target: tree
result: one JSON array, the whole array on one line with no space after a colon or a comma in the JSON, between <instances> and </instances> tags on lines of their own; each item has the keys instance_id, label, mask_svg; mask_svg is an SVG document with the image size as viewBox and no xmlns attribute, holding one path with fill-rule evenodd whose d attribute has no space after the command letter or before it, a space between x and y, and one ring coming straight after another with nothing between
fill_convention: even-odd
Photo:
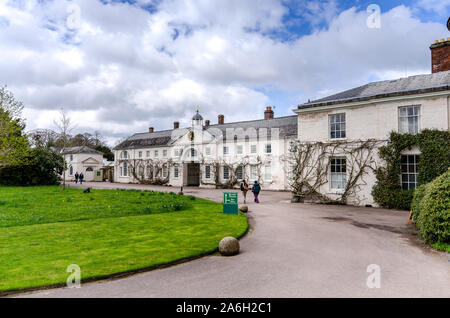
<instances>
[{"instance_id":1,"label":"tree","mask_svg":"<svg viewBox=\"0 0 450 318\"><path fill-rule=\"evenodd\" d=\"M23 122L20 116L23 108L23 104L15 100L13 95L11 92L7 91L5 87L1 87L0 90L0 168L12 165L16 165L25 162L29 149L29 145L27 137L24 133L25 124Z\"/></svg>"},{"instance_id":2,"label":"tree","mask_svg":"<svg viewBox=\"0 0 450 318\"><path fill-rule=\"evenodd\" d=\"M0 109L9 114L10 118L13 120L18 120L20 124L23 124L22 121L21 117L22 113L24 107L22 102L16 100L14 96L10 91L6 89L6 86L2 86L1 88L0 86Z\"/></svg>"},{"instance_id":3,"label":"tree","mask_svg":"<svg viewBox=\"0 0 450 318\"><path fill-rule=\"evenodd\" d=\"M60 117L55 121L54 122L58 129L59 138L58 138L61 143L61 151L63 158L63 187L65 187L66 186L65 173L66 168L65 153L66 148L69 144L70 136L70 132L73 130L74 126L73 126L70 118L67 114L62 108L60 112Z\"/></svg>"},{"instance_id":4,"label":"tree","mask_svg":"<svg viewBox=\"0 0 450 318\"><path fill-rule=\"evenodd\" d=\"M19 165L10 166L0 169L0 184L7 185L23 186L38 185L54 185L60 182L60 176L63 171L63 157L58 153L50 148L42 147L38 147L31 150L28 155L26 163Z\"/></svg>"},{"instance_id":5,"label":"tree","mask_svg":"<svg viewBox=\"0 0 450 318\"><path fill-rule=\"evenodd\" d=\"M37 129L35 130L28 133L28 134L30 141L30 143L34 145L36 147L56 147L56 142L58 138L58 134L52 130L48 129Z\"/></svg>"},{"instance_id":6,"label":"tree","mask_svg":"<svg viewBox=\"0 0 450 318\"><path fill-rule=\"evenodd\" d=\"M99 145L95 147L94 148L94 149L103 153L104 154L103 157L109 161L114 161L114 154L110 148L108 146L104 145Z\"/></svg>"}]
</instances>

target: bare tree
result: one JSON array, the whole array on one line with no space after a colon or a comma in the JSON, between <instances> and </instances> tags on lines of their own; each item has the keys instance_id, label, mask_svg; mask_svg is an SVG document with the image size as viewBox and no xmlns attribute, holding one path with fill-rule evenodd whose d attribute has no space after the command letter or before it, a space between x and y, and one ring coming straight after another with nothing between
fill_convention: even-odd
<instances>
[{"instance_id":1,"label":"bare tree","mask_svg":"<svg viewBox=\"0 0 450 318\"><path fill-rule=\"evenodd\" d=\"M73 123L72 125L71 119L68 115L64 110L65 109L61 109L59 118L58 119L54 121L54 123L57 128L62 147L61 151L63 158L63 186L65 189L66 183L65 172L67 168L66 165L66 159L65 154L66 148L70 140L70 133L74 128Z\"/></svg>"},{"instance_id":2,"label":"bare tree","mask_svg":"<svg viewBox=\"0 0 450 318\"><path fill-rule=\"evenodd\" d=\"M8 113L12 120L17 120L20 122L22 122L21 116L24 106L22 102L18 101L14 98L14 96L10 91L6 89L6 86L2 86L4 87L0 87L0 109Z\"/></svg>"}]
</instances>

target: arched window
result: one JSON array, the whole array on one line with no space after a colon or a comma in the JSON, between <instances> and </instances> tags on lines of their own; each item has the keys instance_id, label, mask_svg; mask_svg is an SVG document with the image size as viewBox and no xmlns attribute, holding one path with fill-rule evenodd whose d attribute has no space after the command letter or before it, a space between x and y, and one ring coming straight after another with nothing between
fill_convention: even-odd
<instances>
[{"instance_id":1,"label":"arched window","mask_svg":"<svg viewBox=\"0 0 450 318\"><path fill-rule=\"evenodd\" d=\"M88 167L86 170L86 172L92 172L93 170L93 168L92 167Z\"/></svg>"},{"instance_id":2,"label":"arched window","mask_svg":"<svg viewBox=\"0 0 450 318\"><path fill-rule=\"evenodd\" d=\"M73 166L70 166L69 171L69 175L71 175L72 177L73 173Z\"/></svg>"}]
</instances>

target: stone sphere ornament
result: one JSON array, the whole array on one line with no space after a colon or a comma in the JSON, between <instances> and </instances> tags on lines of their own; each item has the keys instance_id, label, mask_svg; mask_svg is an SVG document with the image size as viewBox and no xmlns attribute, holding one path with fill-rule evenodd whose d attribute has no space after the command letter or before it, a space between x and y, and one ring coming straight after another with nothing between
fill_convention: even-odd
<instances>
[{"instance_id":1,"label":"stone sphere ornament","mask_svg":"<svg viewBox=\"0 0 450 318\"><path fill-rule=\"evenodd\" d=\"M247 213L248 211L248 206L246 205L242 205L239 207L239 211L244 212L242 213Z\"/></svg>"},{"instance_id":2,"label":"stone sphere ornament","mask_svg":"<svg viewBox=\"0 0 450 318\"><path fill-rule=\"evenodd\" d=\"M220 241L219 246L219 251L221 255L226 256L233 256L238 254L240 249L240 245L238 240L232 237L225 237Z\"/></svg>"}]
</instances>

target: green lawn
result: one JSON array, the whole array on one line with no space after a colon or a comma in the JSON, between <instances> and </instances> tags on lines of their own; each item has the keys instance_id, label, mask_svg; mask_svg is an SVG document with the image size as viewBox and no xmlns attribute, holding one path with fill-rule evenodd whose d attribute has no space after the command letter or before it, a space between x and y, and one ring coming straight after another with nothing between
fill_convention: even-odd
<instances>
[{"instance_id":1,"label":"green lawn","mask_svg":"<svg viewBox=\"0 0 450 318\"><path fill-rule=\"evenodd\" d=\"M64 283L69 275L66 270L70 264L80 265L82 279L94 278L162 264L214 251L224 236L240 237L246 231L248 224L245 216L221 215L221 205L204 199L148 191L96 190L89 194L83 194L81 189L71 189L63 190L57 187L31 187L27 188L7 187L0 187L0 291L4 291Z\"/></svg>"}]
</instances>

